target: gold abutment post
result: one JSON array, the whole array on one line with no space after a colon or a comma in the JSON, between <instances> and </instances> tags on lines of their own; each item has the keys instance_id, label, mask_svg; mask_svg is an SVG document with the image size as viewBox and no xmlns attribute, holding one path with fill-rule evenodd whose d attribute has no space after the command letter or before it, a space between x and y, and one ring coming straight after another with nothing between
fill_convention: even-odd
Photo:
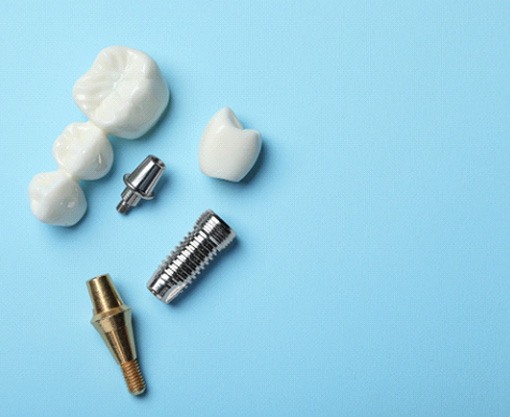
<instances>
[{"instance_id":1,"label":"gold abutment post","mask_svg":"<svg viewBox=\"0 0 510 417\"><path fill-rule=\"evenodd\" d=\"M87 281L87 286L93 307L93 316L90 322L96 329L102 337L118 364L120 365L129 390L134 395L139 395L143 393L146 388L144 379L140 369L137 357L135 342L132 325L132 317L131 308L124 304L113 283L110 276L107 274L100 275Z\"/></svg>"}]
</instances>

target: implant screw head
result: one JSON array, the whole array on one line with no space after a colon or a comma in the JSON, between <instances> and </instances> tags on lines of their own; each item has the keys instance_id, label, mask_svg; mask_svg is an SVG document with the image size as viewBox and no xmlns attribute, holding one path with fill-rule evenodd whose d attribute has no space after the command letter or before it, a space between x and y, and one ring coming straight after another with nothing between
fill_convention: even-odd
<instances>
[{"instance_id":1,"label":"implant screw head","mask_svg":"<svg viewBox=\"0 0 510 417\"><path fill-rule=\"evenodd\" d=\"M139 203L141 199L150 200L154 198L153 192L165 169L165 164L160 159L153 155L149 155L138 165L132 173L124 175L123 179L126 186L121 195L122 199L116 208L119 213L125 214Z\"/></svg>"},{"instance_id":2,"label":"implant screw head","mask_svg":"<svg viewBox=\"0 0 510 417\"><path fill-rule=\"evenodd\" d=\"M98 276L87 281L87 286L93 306L93 315L91 323L102 337L118 364L120 365L129 390L134 395L141 395L146 389L145 381L140 369L137 357L135 342L132 325L131 308L124 304L113 283L109 275L106 274Z\"/></svg>"},{"instance_id":3,"label":"implant screw head","mask_svg":"<svg viewBox=\"0 0 510 417\"><path fill-rule=\"evenodd\" d=\"M217 215L212 210L207 210L198 219L193 229L162 263L147 284L147 288L159 299L168 304L187 288L213 258L233 241L236 235L234 231Z\"/></svg>"}]
</instances>

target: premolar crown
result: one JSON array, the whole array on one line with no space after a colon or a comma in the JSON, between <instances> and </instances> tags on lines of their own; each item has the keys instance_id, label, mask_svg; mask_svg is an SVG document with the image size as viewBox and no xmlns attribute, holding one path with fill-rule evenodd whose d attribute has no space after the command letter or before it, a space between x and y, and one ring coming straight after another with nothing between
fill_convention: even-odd
<instances>
[{"instance_id":1,"label":"premolar crown","mask_svg":"<svg viewBox=\"0 0 510 417\"><path fill-rule=\"evenodd\" d=\"M71 226L80 221L87 209L86 198L79 184L79 180L96 180L103 177L109 172L114 158L112 146L108 140L108 133L128 139L136 139L146 133L159 119L168 103L169 97L168 87L155 61L145 53L134 49L118 46L113 46L104 49L99 53L91 68L76 83L73 90L73 96L76 103L89 119L86 123L71 123L55 141L53 148L54 157L60 167L57 171L38 174L33 178L29 186L30 203L33 214L44 223L62 226Z\"/></svg>"},{"instance_id":2,"label":"premolar crown","mask_svg":"<svg viewBox=\"0 0 510 417\"><path fill-rule=\"evenodd\" d=\"M77 223L85 213L87 208L87 202L84 194L78 183L70 176L62 170L37 174L32 180L29 186L30 201L33 214L40 220L49 224L61 226L71 226Z\"/></svg>"},{"instance_id":3,"label":"premolar crown","mask_svg":"<svg viewBox=\"0 0 510 417\"><path fill-rule=\"evenodd\" d=\"M53 151L54 157L61 169L69 173L72 177L87 180L96 180L101 178L107 174L111 168L114 159L113 150L106 133L91 122L89 121L84 123L74 123L66 127L63 132L54 142Z\"/></svg>"},{"instance_id":4,"label":"premolar crown","mask_svg":"<svg viewBox=\"0 0 510 417\"><path fill-rule=\"evenodd\" d=\"M234 182L238 182L244 178L254 165L259 155L261 148L261 140L259 131L248 129L244 129L233 111L230 108L226 107L219 110L210 120L203 133L199 149L199 159L200 167L203 173L211 177L222 179Z\"/></svg>"}]
</instances>

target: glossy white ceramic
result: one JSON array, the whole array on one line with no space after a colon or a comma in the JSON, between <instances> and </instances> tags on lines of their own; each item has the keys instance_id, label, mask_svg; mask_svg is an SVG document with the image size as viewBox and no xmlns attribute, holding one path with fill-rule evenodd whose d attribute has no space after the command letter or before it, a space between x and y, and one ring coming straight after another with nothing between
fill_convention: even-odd
<instances>
[{"instance_id":1,"label":"glossy white ceramic","mask_svg":"<svg viewBox=\"0 0 510 417\"><path fill-rule=\"evenodd\" d=\"M69 175L61 170L50 172L37 174L30 183L29 188L30 203L33 214L40 220L45 223L53 225L66 226L71 226L77 223L85 213L87 209L87 202L84 194L78 183Z\"/></svg>"},{"instance_id":2,"label":"glossy white ceramic","mask_svg":"<svg viewBox=\"0 0 510 417\"><path fill-rule=\"evenodd\" d=\"M226 107L219 110L210 120L203 133L199 148L199 161L202 172L208 176L235 182L242 180L254 165L259 155L261 147L261 138L258 131L249 129L244 129L234 113L230 108Z\"/></svg>"},{"instance_id":3,"label":"glossy white ceramic","mask_svg":"<svg viewBox=\"0 0 510 417\"><path fill-rule=\"evenodd\" d=\"M73 97L75 102L91 121L110 134L127 139L135 139L146 133L157 121L168 104L169 98L169 90L157 64L152 58L143 52L130 48L119 46L112 46L104 49L98 54L92 66L75 84L73 90Z\"/></svg>"},{"instance_id":4,"label":"glossy white ceramic","mask_svg":"<svg viewBox=\"0 0 510 417\"><path fill-rule=\"evenodd\" d=\"M77 179L92 180L96 180L102 177L108 173L112 165L114 159L113 150L106 133L91 122L74 123L66 127L63 132L54 142L53 151L54 158L62 169Z\"/></svg>"}]
</instances>

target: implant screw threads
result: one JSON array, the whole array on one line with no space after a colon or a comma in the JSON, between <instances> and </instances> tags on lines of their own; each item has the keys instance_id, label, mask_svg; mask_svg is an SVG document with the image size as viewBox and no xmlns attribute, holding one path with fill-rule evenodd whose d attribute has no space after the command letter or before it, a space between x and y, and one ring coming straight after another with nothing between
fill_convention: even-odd
<instances>
[{"instance_id":1,"label":"implant screw threads","mask_svg":"<svg viewBox=\"0 0 510 417\"><path fill-rule=\"evenodd\" d=\"M137 359L125 362L121 364L121 368L129 391L134 395L139 395L145 392L146 387L144 378L141 372L139 364Z\"/></svg>"},{"instance_id":2,"label":"implant screw threads","mask_svg":"<svg viewBox=\"0 0 510 417\"><path fill-rule=\"evenodd\" d=\"M166 259L162 263L149 281L147 287L157 298L166 303L170 302L186 289L212 259L232 242L237 234L217 215L209 209L199 217L193 229Z\"/></svg>"},{"instance_id":3,"label":"implant screw threads","mask_svg":"<svg viewBox=\"0 0 510 417\"><path fill-rule=\"evenodd\" d=\"M124 175L124 182L126 186L121 195L122 200L117 206L117 211L122 214L126 214L129 210L137 205L141 199L150 200L154 198L153 191L161 177L165 169L165 165L160 159L153 155L149 155L138 165L132 173Z\"/></svg>"},{"instance_id":4,"label":"implant screw threads","mask_svg":"<svg viewBox=\"0 0 510 417\"><path fill-rule=\"evenodd\" d=\"M140 395L146 390L145 382L139 366L133 332L131 308L124 304L113 284L109 274L104 274L87 281L87 286L93 306L93 316L90 322L100 334L117 362L120 365L129 390L134 395Z\"/></svg>"}]
</instances>

